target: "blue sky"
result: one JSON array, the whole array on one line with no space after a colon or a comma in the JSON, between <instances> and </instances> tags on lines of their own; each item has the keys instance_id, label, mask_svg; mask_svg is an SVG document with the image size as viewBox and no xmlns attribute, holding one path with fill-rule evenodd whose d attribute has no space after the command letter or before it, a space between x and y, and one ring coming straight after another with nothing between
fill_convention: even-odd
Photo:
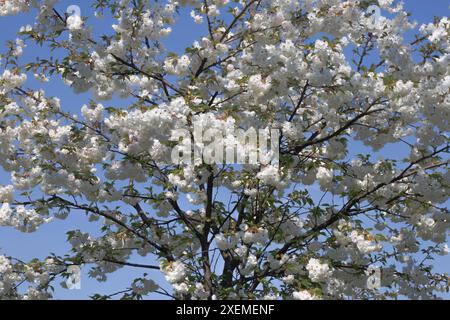
<instances>
[{"instance_id":1,"label":"blue sky","mask_svg":"<svg viewBox=\"0 0 450 320\"><path fill-rule=\"evenodd\" d=\"M96 226L88 222L83 213L77 211L64 221L57 220L40 228L38 232L31 234L23 234L10 228L0 227L0 254L5 253L26 260L34 258L44 258L51 252L62 255L71 250L65 241L67 230L78 229L88 231L97 230ZM55 298L72 299L84 299L95 293L103 293L108 294L128 287L133 278L142 275L143 271L131 268L125 268L109 276L108 283L99 283L87 277L87 268L84 268L82 278L82 290L65 290L56 285ZM173 32L165 43L168 51L181 52L195 40L207 32L204 25L195 25L187 12L183 11L178 24L173 28ZM90 93L76 95L60 81L52 81L44 85L31 78L27 86L35 88L43 87L49 96L56 95L61 98L63 108L76 114L83 104L89 102ZM420 23L432 21L434 16L449 15L450 0L405 0L405 4L413 19ZM15 40L14 35L22 25L33 24L33 16L29 14L0 18L0 30L5 31L0 33L0 43L3 51L5 40ZM56 7L62 12L70 5L74 4L80 6L83 17L92 15L92 10L89 6L90 1L64 0ZM37 51L41 57L49 56L49 52L41 48L36 48L31 44L26 50L22 61L33 61ZM104 19L94 23L94 34L109 33L111 21ZM436 260L436 270L442 272L450 272L450 256ZM401 156L401 148L394 144L384 149L382 153L387 153L392 158ZM127 101L115 99L104 104L119 107L126 106ZM0 171L0 184L9 184L9 175ZM153 271L147 272L158 282L163 281L163 277L157 272ZM133 262L149 263L148 260L136 257ZM311 190L315 196L319 196L318 191ZM363 152L360 146L353 146L356 152L360 147ZM445 297L450 298L450 294Z\"/></svg>"}]
</instances>

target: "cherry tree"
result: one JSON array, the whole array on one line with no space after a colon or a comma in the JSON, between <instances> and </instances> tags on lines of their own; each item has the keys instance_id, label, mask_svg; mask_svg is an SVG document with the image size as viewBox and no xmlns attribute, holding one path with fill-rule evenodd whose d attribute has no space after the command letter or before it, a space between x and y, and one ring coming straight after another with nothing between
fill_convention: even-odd
<instances>
[{"instance_id":1,"label":"cherry tree","mask_svg":"<svg viewBox=\"0 0 450 320\"><path fill-rule=\"evenodd\" d=\"M94 234L73 228L66 237L72 248L64 257L51 254L44 260L23 261L6 253L0 256L0 299L52 299L52 287L70 277L70 267L90 268L89 275L101 282L120 268L142 267L142 277L130 280L130 285L115 295L95 295L96 300L118 297L139 300L154 292L176 299L428 299L449 291L449 276L433 271L433 258L448 253L450 176L449 169L450 75L450 22L446 16L418 26L397 0L176 0L159 1L129 0L91 0L92 10L86 17L70 13L56 0L1 0L0 15L35 14L35 24L21 27L19 35L4 47L0 77L0 165L12 178L0 187L0 226L16 228L19 232L32 232L53 220L84 214L99 231ZM179 129L192 134L195 123L212 130L232 125L243 130L265 128L278 129L279 161L244 164L199 162L173 162ZM182 15L187 14L205 34L180 53L169 53L164 44ZM60 81L76 93L90 92L91 102L74 110L58 98L28 84L33 74L40 82ZM92 21L103 17L112 23L109 34L95 36ZM22 55L28 44L43 46L34 60L26 61ZM385 150L390 144L407 151L399 160ZM160 271L172 289L168 290L151 276ZM106 105L117 98L130 102L125 109ZM378 269L380 282L374 287L370 281ZM192 149L202 150L204 144L193 139ZM219 143L238 143L225 135ZM149 263L135 262L139 254ZM383 15L371 14L375 5Z\"/></svg>"}]
</instances>

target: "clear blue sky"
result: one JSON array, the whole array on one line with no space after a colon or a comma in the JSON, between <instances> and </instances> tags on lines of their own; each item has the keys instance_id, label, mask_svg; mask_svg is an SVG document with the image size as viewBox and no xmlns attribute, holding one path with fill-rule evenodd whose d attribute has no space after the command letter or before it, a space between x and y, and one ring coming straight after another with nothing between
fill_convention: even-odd
<instances>
[{"instance_id":1,"label":"clear blue sky","mask_svg":"<svg viewBox=\"0 0 450 320\"><path fill-rule=\"evenodd\" d=\"M96 229L92 223L88 223L82 213L74 213L65 221L55 221L40 228L38 232L31 234L23 234L10 228L0 227L0 254L5 253L26 260L34 258L45 258L51 251L62 256L71 248L65 242L67 230L78 229L85 231L92 231ZM142 275L143 271L131 268L126 268L109 276L108 283L99 283L87 277L87 268L84 268L82 278L82 290L65 290L56 285L55 298L72 299L84 299L95 293L103 293L108 294L128 287L133 278ZM182 12L179 24L173 28L173 32L165 44L170 51L181 52L195 40L205 33L205 25L195 25L187 12ZM450 0L404 0L406 7L412 14L412 18L420 23L432 21L434 16L448 16ZM44 88L48 95L55 95L61 98L63 108L76 114L83 104L88 102L90 95L86 94L76 95L59 81L50 81ZM0 43L3 51L5 40L15 40L14 35L22 25L33 24L33 15L26 14L17 16L0 18ZM89 5L90 1L63 0L57 7L62 12L70 5L75 4L81 6L82 16L89 16L93 13ZM49 55L48 51L40 48L36 50L31 45L25 49L25 54L22 61L33 61L37 51L42 58ZM94 28L96 34L109 33L111 22L106 19L95 23ZM436 270L442 272L450 272L450 256L436 260ZM382 151L388 153L391 157L402 156L397 145L392 145ZM0 184L9 184L9 175L0 171ZM159 272L146 271L159 283L164 281ZM105 105L126 106L126 101L115 99ZM27 85L36 89L43 86L31 78ZM147 262L149 261L136 257L133 262ZM445 297L450 298L450 294Z\"/></svg>"}]
</instances>

